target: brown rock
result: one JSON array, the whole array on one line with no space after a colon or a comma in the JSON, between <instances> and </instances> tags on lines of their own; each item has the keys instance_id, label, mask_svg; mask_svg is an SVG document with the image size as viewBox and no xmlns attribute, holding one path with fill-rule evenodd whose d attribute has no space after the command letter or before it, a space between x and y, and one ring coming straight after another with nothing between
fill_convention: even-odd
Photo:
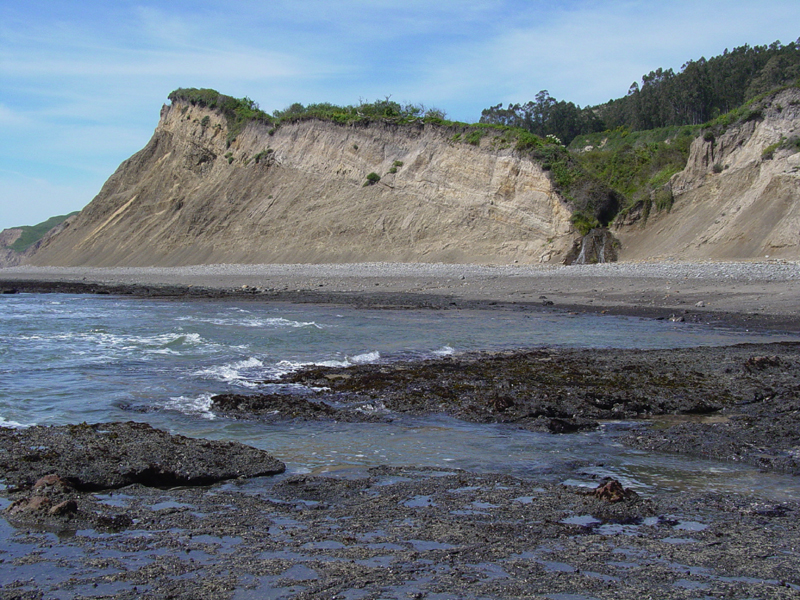
<instances>
[{"instance_id":1,"label":"brown rock","mask_svg":"<svg viewBox=\"0 0 800 600\"><path fill-rule=\"evenodd\" d=\"M613 503L619 502L636 496L637 495L633 490L625 489L619 481L612 479L597 487L592 493L596 498Z\"/></svg>"},{"instance_id":2,"label":"brown rock","mask_svg":"<svg viewBox=\"0 0 800 600\"><path fill-rule=\"evenodd\" d=\"M43 510L49 506L52 502L46 496L34 496L33 497L20 499L11 504L7 510L10 515L38 511Z\"/></svg>"},{"instance_id":3,"label":"brown rock","mask_svg":"<svg viewBox=\"0 0 800 600\"><path fill-rule=\"evenodd\" d=\"M72 487L69 482L62 478L56 474L49 474L37 480L33 487L34 490L46 487L54 486L58 486L67 489Z\"/></svg>"},{"instance_id":4,"label":"brown rock","mask_svg":"<svg viewBox=\"0 0 800 600\"><path fill-rule=\"evenodd\" d=\"M70 499L62 502L52 507L48 511L50 515L60 516L77 513L78 509L77 501Z\"/></svg>"}]
</instances>

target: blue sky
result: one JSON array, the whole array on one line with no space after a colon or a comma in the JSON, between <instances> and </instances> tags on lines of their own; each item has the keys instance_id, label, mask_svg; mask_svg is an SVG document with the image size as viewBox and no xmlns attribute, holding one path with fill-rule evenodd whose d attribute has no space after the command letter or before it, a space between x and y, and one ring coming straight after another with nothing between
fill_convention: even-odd
<instances>
[{"instance_id":1,"label":"blue sky","mask_svg":"<svg viewBox=\"0 0 800 600\"><path fill-rule=\"evenodd\" d=\"M631 83L657 67L679 69L687 60L713 56L735 46L795 41L800 35L800 4L797 0L725 1L635 1L405 0L401 2L354 0L188 1L0 0L0 228L29 224L85 207L122 161L143 147L151 136L168 93L178 87L210 87L232 96L253 98L268 113L295 102L351 104L389 96L398 102L420 103L445 110L449 119L477 122L482 109L499 102L526 102L546 88L552 96L586 106L624 95Z\"/></svg>"}]
</instances>

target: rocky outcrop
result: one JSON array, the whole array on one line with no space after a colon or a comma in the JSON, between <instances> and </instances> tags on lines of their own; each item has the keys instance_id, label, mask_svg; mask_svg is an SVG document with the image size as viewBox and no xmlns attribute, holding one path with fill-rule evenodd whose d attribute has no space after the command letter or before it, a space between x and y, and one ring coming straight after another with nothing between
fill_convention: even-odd
<instances>
[{"instance_id":1,"label":"rocky outcrop","mask_svg":"<svg viewBox=\"0 0 800 600\"><path fill-rule=\"evenodd\" d=\"M285 470L285 465L264 451L237 443L193 439L155 429L144 423L123 423L83 424L55 427L39 426L22 429L0 428L0 465L5 483L16 488L29 488L46 476L56 474L72 488L84 491L112 489L136 483L156 487L170 487L180 485L207 485L228 479L278 474Z\"/></svg>"},{"instance_id":2,"label":"rocky outcrop","mask_svg":"<svg viewBox=\"0 0 800 600\"><path fill-rule=\"evenodd\" d=\"M687 167L668 183L675 201L670 211L650 215L646 222L631 219L613 228L621 243L621 260L674 258L683 259L746 259L766 257L792 259L800 259L800 104L800 89L788 88L754 104L743 121L722 131L708 131L693 142Z\"/></svg>"},{"instance_id":3,"label":"rocky outcrop","mask_svg":"<svg viewBox=\"0 0 800 600\"><path fill-rule=\"evenodd\" d=\"M453 128L424 123L402 125L386 122L340 124L312 119L275 127L251 122L229 146L226 118L211 110L178 101L163 108L159 125L147 146L120 166L95 199L60 234L45 241L27 262L39 265L135 266L216 263L271 263L383 261L460 262L560 262L574 240L569 207L556 192L546 171L536 162L520 155L489 130L477 146L460 140ZM381 179L367 186L371 172Z\"/></svg>"},{"instance_id":4,"label":"rocky outcrop","mask_svg":"<svg viewBox=\"0 0 800 600\"><path fill-rule=\"evenodd\" d=\"M567 265L578 264L592 264L610 262L615 262L618 258L618 251L619 242L607 228L595 228L581 238L576 239L571 249L567 254L563 262Z\"/></svg>"}]
</instances>

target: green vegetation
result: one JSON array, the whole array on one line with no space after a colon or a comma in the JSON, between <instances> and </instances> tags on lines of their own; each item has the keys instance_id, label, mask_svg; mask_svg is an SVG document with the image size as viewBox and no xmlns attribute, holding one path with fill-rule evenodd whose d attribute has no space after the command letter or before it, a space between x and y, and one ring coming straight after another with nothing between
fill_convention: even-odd
<instances>
[{"instance_id":1,"label":"green vegetation","mask_svg":"<svg viewBox=\"0 0 800 600\"><path fill-rule=\"evenodd\" d=\"M665 187L671 177L685 168L691 143L700 131L701 127L683 126L636 132L632 132L622 126L614 131L575 138L571 147L581 166L618 194L621 200L619 208L624 215L634 207L642 206L648 215L653 200L657 210L669 210L672 206L672 193Z\"/></svg>"},{"instance_id":2,"label":"green vegetation","mask_svg":"<svg viewBox=\"0 0 800 600\"><path fill-rule=\"evenodd\" d=\"M255 155L253 159L257 165L261 160L265 160L270 158L274 151L273 149L269 148Z\"/></svg>"},{"instance_id":3,"label":"green vegetation","mask_svg":"<svg viewBox=\"0 0 800 600\"><path fill-rule=\"evenodd\" d=\"M363 183L364 187L366 187L370 185L373 185L380 181L381 177L376 173L375 172L371 172L366 176L366 180L364 184Z\"/></svg>"},{"instance_id":4,"label":"green vegetation","mask_svg":"<svg viewBox=\"0 0 800 600\"><path fill-rule=\"evenodd\" d=\"M408 104L402 105L387 98L373 102L361 102L356 106L340 106L329 103L318 103L305 106L299 103L295 103L283 110L274 111L273 118L277 124L310 119L318 119L331 121L339 123L360 122L366 122L380 120L402 123L419 122L444 122L445 112L436 108L427 108L423 105Z\"/></svg>"},{"instance_id":5,"label":"green vegetation","mask_svg":"<svg viewBox=\"0 0 800 600\"><path fill-rule=\"evenodd\" d=\"M45 221L33 226L21 226L22 232L20 236L9 248L17 252L23 252L41 239L48 232L53 228L61 224L68 218L78 213L77 211L65 215L55 216L50 218Z\"/></svg>"},{"instance_id":6,"label":"green vegetation","mask_svg":"<svg viewBox=\"0 0 800 600\"><path fill-rule=\"evenodd\" d=\"M181 101L218 111L226 118L228 129L227 143L229 146L244 129L247 124L254 121L270 124L273 120L268 114L260 110L259 105L248 98L238 99L222 94L212 89L179 88L169 94L168 99L173 102Z\"/></svg>"},{"instance_id":7,"label":"green vegetation","mask_svg":"<svg viewBox=\"0 0 800 600\"><path fill-rule=\"evenodd\" d=\"M542 138L523 129L506 127L499 128L503 133L493 141L500 147L513 147L516 151L537 161L550 173L553 184L563 197L569 201L576 216L574 222L579 231L609 224L618 212L622 198L619 194L593 174L582 163L579 156L571 152L554 137Z\"/></svg>"},{"instance_id":8,"label":"green vegetation","mask_svg":"<svg viewBox=\"0 0 800 600\"><path fill-rule=\"evenodd\" d=\"M466 143L471 144L469 145L479 146L481 138L483 137L485 132L480 129L475 129L468 134L465 138Z\"/></svg>"},{"instance_id":9,"label":"green vegetation","mask_svg":"<svg viewBox=\"0 0 800 600\"><path fill-rule=\"evenodd\" d=\"M484 110L480 122L520 127L541 136L556 135L568 145L577 136L623 127L637 131L684 125L697 125L711 121L740 107L746 102L780 86L797 85L800 80L800 40L784 46L779 41L767 46L742 46L707 60L688 61L677 74L671 69L657 69L642 77L642 83L634 82L625 96L597 106L581 108L570 102L558 101L543 89L533 101L522 104L497 105ZM755 112L744 118L761 118Z\"/></svg>"},{"instance_id":10,"label":"green vegetation","mask_svg":"<svg viewBox=\"0 0 800 600\"><path fill-rule=\"evenodd\" d=\"M800 152L800 137L794 136L788 139L784 137L778 142L769 146L762 151L762 160L772 160L776 151L780 149L787 149L794 153Z\"/></svg>"}]
</instances>

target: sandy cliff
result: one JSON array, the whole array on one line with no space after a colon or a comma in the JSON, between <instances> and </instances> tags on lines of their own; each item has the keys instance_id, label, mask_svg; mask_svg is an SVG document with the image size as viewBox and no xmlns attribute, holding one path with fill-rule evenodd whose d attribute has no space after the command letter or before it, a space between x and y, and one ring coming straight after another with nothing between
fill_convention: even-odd
<instances>
[{"instance_id":1,"label":"sandy cliff","mask_svg":"<svg viewBox=\"0 0 800 600\"><path fill-rule=\"evenodd\" d=\"M621 242L620 260L669 258L688 259L749 259L766 257L800 259L800 153L792 141L800 137L800 90L791 87L752 106L752 118L729 128L722 134L699 136L693 143L686 169L673 177L670 183L675 200L671 212L651 213L645 225L641 220L616 226L614 233Z\"/></svg>"},{"instance_id":2,"label":"sandy cliff","mask_svg":"<svg viewBox=\"0 0 800 600\"><path fill-rule=\"evenodd\" d=\"M178 102L163 108L159 125L147 146L121 165L96 197L61 233L46 240L28 262L40 265L140 266L227 263L398 261L449 262L507 262L534 263L561 260L576 236L570 224L570 211L539 164L495 143L492 134L482 138L479 146L453 140L454 130L433 125L355 124L343 125L311 119L274 128L252 122L228 148L226 119L209 109ZM382 177L377 184L364 186L367 175L373 171Z\"/></svg>"}]
</instances>

